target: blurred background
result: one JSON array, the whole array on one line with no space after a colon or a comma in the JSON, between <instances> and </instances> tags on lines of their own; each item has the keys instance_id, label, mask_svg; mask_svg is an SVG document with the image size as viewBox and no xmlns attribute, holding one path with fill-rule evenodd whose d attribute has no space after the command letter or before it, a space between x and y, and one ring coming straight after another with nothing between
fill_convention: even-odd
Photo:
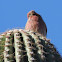
<instances>
[{"instance_id":1,"label":"blurred background","mask_svg":"<svg viewBox=\"0 0 62 62\"><path fill-rule=\"evenodd\" d=\"M19 28L17 27L24 28L27 21L27 13L32 10L34 10L41 15L47 26L47 30L48 28L47 33L47 38L50 39L51 39L51 43L53 43L61 55L62 57L62 27L61 29L62 25L62 0L0 0L0 34L2 32L6 32L4 31L14 28Z\"/></svg>"}]
</instances>

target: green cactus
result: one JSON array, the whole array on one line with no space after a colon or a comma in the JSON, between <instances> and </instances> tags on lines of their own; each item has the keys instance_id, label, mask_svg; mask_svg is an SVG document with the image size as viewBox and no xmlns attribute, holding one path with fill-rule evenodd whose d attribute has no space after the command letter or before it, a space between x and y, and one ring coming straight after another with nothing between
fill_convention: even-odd
<instances>
[{"instance_id":1,"label":"green cactus","mask_svg":"<svg viewBox=\"0 0 62 62\"><path fill-rule=\"evenodd\" d=\"M10 30L0 35L0 62L62 62L62 58L56 49L53 44L46 40L44 38L42 35L40 35L37 33L29 31L27 31L20 29L13 29L15 30Z\"/></svg>"}]
</instances>

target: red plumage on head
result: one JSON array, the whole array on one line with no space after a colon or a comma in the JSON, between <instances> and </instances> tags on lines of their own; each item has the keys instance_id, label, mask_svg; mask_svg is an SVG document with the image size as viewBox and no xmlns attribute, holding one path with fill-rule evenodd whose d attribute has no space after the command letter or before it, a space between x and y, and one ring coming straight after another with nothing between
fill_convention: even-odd
<instances>
[{"instance_id":1,"label":"red plumage on head","mask_svg":"<svg viewBox=\"0 0 62 62\"><path fill-rule=\"evenodd\" d=\"M33 10L29 11L31 12L28 12L27 16L28 20L25 27L25 30L28 30L39 33L46 37L47 33L47 28L45 23L40 15Z\"/></svg>"},{"instance_id":2,"label":"red plumage on head","mask_svg":"<svg viewBox=\"0 0 62 62\"><path fill-rule=\"evenodd\" d=\"M32 10L31 11L27 13L27 18L29 18L29 14L31 14L31 13L36 11Z\"/></svg>"}]
</instances>

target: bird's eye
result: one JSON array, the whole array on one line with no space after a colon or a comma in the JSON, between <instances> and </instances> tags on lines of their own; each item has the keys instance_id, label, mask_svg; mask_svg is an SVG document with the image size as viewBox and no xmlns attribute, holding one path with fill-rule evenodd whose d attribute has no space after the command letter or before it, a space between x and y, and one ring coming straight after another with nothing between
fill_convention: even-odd
<instances>
[{"instance_id":1,"label":"bird's eye","mask_svg":"<svg viewBox=\"0 0 62 62\"><path fill-rule=\"evenodd\" d=\"M34 14L32 15L37 15L35 14Z\"/></svg>"}]
</instances>

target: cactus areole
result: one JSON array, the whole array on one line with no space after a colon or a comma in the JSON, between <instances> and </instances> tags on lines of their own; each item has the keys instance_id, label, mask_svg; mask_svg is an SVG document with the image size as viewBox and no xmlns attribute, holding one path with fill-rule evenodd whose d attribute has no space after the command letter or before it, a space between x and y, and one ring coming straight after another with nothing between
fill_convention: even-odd
<instances>
[{"instance_id":1,"label":"cactus areole","mask_svg":"<svg viewBox=\"0 0 62 62\"><path fill-rule=\"evenodd\" d=\"M62 59L60 55L56 49L53 44L46 40L45 40L43 36L35 32L30 31L26 31L22 29L13 29L15 30L10 30L0 35L0 62L62 62Z\"/></svg>"}]
</instances>

